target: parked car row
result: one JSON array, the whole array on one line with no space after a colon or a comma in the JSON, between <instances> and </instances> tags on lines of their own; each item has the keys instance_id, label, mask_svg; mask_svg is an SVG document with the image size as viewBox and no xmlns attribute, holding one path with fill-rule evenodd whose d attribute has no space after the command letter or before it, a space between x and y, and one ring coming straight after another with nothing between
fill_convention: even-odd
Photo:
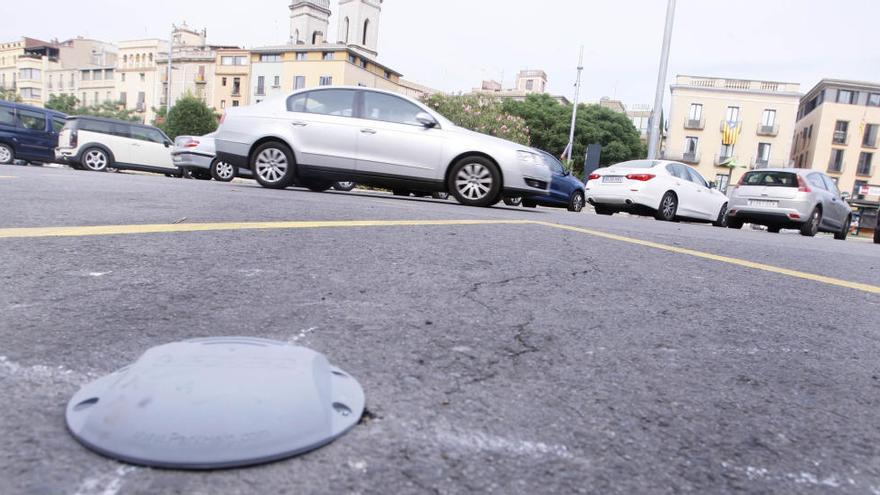
<instances>
[{"instance_id":1,"label":"parked car row","mask_svg":"<svg viewBox=\"0 0 880 495\"><path fill-rule=\"evenodd\" d=\"M798 229L805 237L828 231L843 241L848 235L853 214L846 198L829 176L811 169L765 169L748 171L726 196L696 170L682 163L659 160L635 160L596 170L584 185L553 156L542 151L460 128L418 101L389 92L359 87L333 87L298 91L248 107L230 109L217 132L204 136L182 136L173 141L159 129L149 125L88 116L67 117L59 112L0 101L0 163L60 161L76 168L99 172L120 168L227 182L237 177L252 178L265 188L277 189L298 185L316 191L353 189L357 183L392 189L397 196L429 196L445 200L450 194L466 206L491 206L503 200L508 206L551 206L580 212L588 202L600 216L623 212L650 215L664 221L688 220L739 229L746 223L764 225L773 234L785 228Z\"/></svg>"},{"instance_id":2,"label":"parked car row","mask_svg":"<svg viewBox=\"0 0 880 495\"><path fill-rule=\"evenodd\" d=\"M710 222L716 226L740 229L747 223L766 226L769 232L778 233L784 228L798 229L802 235L812 237L821 232L833 233L836 239L845 240L849 233L852 217L852 210L832 179L823 173L810 169L761 169L747 172L727 196L716 189L715 184L708 182L694 169L682 163L657 160L639 160L623 163L599 170L590 176L587 186L587 200L600 215L610 215L623 211L639 214L654 215L658 220L673 221L682 219L691 221Z\"/></svg>"}]
</instances>

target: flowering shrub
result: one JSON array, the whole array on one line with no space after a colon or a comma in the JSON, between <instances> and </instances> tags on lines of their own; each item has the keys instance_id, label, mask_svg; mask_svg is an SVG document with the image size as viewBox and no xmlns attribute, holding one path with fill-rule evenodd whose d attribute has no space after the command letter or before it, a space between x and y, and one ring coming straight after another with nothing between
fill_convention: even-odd
<instances>
[{"instance_id":1,"label":"flowering shrub","mask_svg":"<svg viewBox=\"0 0 880 495\"><path fill-rule=\"evenodd\" d=\"M425 99L424 103L459 126L478 132L530 146L530 133L524 119L509 114L504 111L502 101L497 98L481 95L470 95L452 96L436 94Z\"/></svg>"}]
</instances>

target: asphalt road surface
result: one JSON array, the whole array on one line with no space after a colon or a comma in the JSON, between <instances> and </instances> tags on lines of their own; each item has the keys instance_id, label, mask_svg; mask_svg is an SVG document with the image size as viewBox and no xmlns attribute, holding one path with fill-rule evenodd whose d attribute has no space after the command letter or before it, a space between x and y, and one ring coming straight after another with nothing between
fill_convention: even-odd
<instances>
[{"instance_id":1,"label":"asphalt road surface","mask_svg":"<svg viewBox=\"0 0 880 495\"><path fill-rule=\"evenodd\" d=\"M861 241L728 229L623 216L607 217L548 209L468 208L449 202L396 198L382 193L314 193L302 190L269 191L246 181L226 184L130 174L99 174L65 169L0 167L0 491L13 494L494 493L880 493L880 246ZM151 346L190 338L226 335L258 336L310 346L356 377L366 390L369 414L361 424L331 445L300 457L255 468L197 473L132 467L109 460L82 448L65 430L64 408L79 386L129 364ZM104 230L52 230L61 226L131 226ZM278 222L256 229L241 222Z\"/></svg>"}]
</instances>

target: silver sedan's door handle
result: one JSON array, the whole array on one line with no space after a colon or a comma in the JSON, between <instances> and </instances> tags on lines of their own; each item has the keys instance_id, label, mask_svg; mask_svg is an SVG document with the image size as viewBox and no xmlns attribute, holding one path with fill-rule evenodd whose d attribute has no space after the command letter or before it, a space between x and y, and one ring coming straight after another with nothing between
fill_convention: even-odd
<instances>
[{"instance_id":1,"label":"silver sedan's door handle","mask_svg":"<svg viewBox=\"0 0 880 495\"><path fill-rule=\"evenodd\" d=\"M308 123L301 121L295 121L291 122L291 125L297 127L303 127L308 126Z\"/></svg>"},{"instance_id":2,"label":"silver sedan's door handle","mask_svg":"<svg viewBox=\"0 0 880 495\"><path fill-rule=\"evenodd\" d=\"M366 128L361 130L361 133L368 134L377 134L377 131L373 129Z\"/></svg>"}]
</instances>

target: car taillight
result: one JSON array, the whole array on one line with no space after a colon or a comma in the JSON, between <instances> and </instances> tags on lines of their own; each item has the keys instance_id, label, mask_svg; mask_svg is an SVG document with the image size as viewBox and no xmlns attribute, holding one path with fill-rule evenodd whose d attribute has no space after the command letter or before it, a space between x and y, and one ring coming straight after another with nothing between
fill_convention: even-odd
<instances>
[{"instance_id":1,"label":"car taillight","mask_svg":"<svg viewBox=\"0 0 880 495\"><path fill-rule=\"evenodd\" d=\"M593 180L597 180L601 178L602 177L598 174L591 174L588 178L589 181Z\"/></svg>"},{"instance_id":2,"label":"car taillight","mask_svg":"<svg viewBox=\"0 0 880 495\"><path fill-rule=\"evenodd\" d=\"M76 148L78 145L78 134L76 130L71 130L70 133L69 142L69 146L72 148Z\"/></svg>"},{"instance_id":3,"label":"car taillight","mask_svg":"<svg viewBox=\"0 0 880 495\"><path fill-rule=\"evenodd\" d=\"M646 182L644 181L649 181L656 177L655 175L651 174L630 174L625 177L629 180L640 181Z\"/></svg>"},{"instance_id":4,"label":"car taillight","mask_svg":"<svg viewBox=\"0 0 880 495\"><path fill-rule=\"evenodd\" d=\"M808 185L804 179L800 176L798 176L798 191L801 192L808 193L812 192L811 188Z\"/></svg>"},{"instance_id":5,"label":"car taillight","mask_svg":"<svg viewBox=\"0 0 880 495\"><path fill-rule=\"evenodd\" d=\"M200 144L199 140L191 139L183 146L186 148L194 148L199 146Z\"/></svg>"},{"instance_id":6,"label":"car taillight","mask_svg":"<svg viewBox=\"0 0 880 495\"><path fill-rule=\"evenodd\" d=\"M224 122L226 117L226 112L224 112L221 117L219 123L221 126Z\"/></svg>"}]
</instances>

